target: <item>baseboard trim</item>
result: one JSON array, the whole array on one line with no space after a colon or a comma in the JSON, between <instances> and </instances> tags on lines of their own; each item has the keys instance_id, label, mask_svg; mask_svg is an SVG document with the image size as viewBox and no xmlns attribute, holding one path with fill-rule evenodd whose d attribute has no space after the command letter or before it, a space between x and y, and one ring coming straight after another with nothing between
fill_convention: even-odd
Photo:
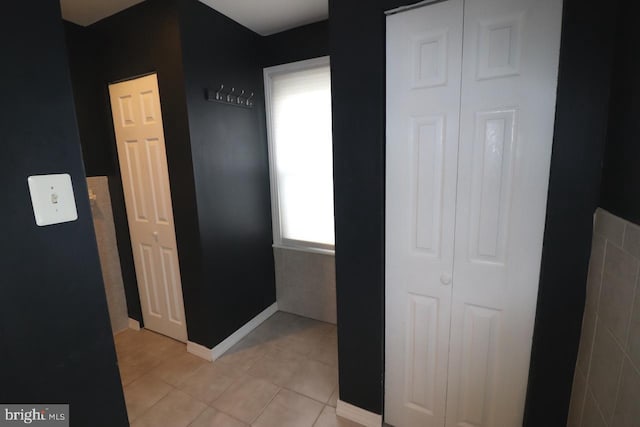
<instances>
[{"instance_id":1,"label":"baseboard trim","mask_svg":"<svg viewBox=\"0 0 640 427\"><path fill-rule=\"evenodd\" d=\"M336 409L336 414L341 417L360 424L366 427L382 427L382 416L345 402L338 399Z\"/></svg>"},{"instance_id":2,"label":"baseboard trim","mask_svg":"<svg viewBox=\"0 0 640 427\"><path fill-rule=\"evenodd\" d=\"M191 341L187 341L187 352L208 361L213 361L212 354L212 350L206 347Z\"/></svg>"},{"instance_id":3,"label":"baseboard trim","mask_svg":"<svg viewBox=\"0 0 640 427\"><path fill-rule=\"evenodd\" d=\"M274 303L268 307L212 349L209 348L197 343L189 341L187 343L187 352L208 361L213 361L222 356L229 349L252 331L279 310L277 303Z\"/></svg>"},{"instance_id":4,"label":"baseboard trim","mask_svg":"<svg viewBox=\"0 0 640 427\"><path fill-rule=\"evenodd\" d=\"M277 301L260 313L232 334L212 349L212 360L215 360L221 356L235 344L247 335L262 323L278 311Z\"/></svg>"},{"instance_id":5,"label":"baseboard trim","mask_svg":"<svg viewBox=\"0 0 640 427\"><path fill-rule=\"evenodd\" d=\"M140 331L141 328L140 325L139 321L136 320L131 318L128 318L128 325L129 329L131 329L135 331Z\"/></svg>"}]
</instances>

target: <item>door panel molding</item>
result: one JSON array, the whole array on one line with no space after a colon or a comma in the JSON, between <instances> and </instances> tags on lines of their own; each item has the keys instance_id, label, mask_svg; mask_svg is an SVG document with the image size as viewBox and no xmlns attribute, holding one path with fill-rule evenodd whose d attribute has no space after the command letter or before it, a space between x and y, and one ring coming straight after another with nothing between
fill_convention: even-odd
<instances>
[{"instance_id":1,"label":"door panel molding","mask_svg":"<svg viewBox=\"0 0 640 427\"><path fill-rule=\"evenodd\" d=\"M447 0L387 16L387 73L385 289L385 421L399 427L513 427L522 425L539 278L554 120L563 3L556 0Z\"/></svg>"},{"instance_id":2,"label":"door panel molding","mask_svg":"<svg viewBox=\"0 0 640 427\"><path fill-rule=\"evenodd\" d=\"M187 334L172 205L157 77L154 73L146 76L109 85L115 133L135 266L145 327L183 342L187 342Z\"/></svg>"}]
</instances>

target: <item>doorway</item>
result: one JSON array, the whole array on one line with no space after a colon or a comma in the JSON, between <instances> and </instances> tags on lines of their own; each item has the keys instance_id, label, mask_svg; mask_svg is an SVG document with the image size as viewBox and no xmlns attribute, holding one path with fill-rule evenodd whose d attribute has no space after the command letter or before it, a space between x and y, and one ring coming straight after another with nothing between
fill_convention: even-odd
<instances>
[{"instance_id":1,"label":"doorway","mask_svg":"<svg viewBox=\"0 0 640 427\"><path fill-rule=\"evenodd\" d=\"M387 423L400 426L522 426L540 269L555 109L562 3L554 0L448 0L393 14L387 18L386 307L385 414Z\"/></svg>"},{"instance_id":2,"label":"doorway","mask_svg":"<svg viewBox=\"0 0 640 427\"><path fill-rule=\"evenodd\" d=\"M183 342L188 341L172 205L157 75L151 74L146 76L108 85L115 134L135 267L144 323L146 328Z\"/></svg>"}]
</instances>

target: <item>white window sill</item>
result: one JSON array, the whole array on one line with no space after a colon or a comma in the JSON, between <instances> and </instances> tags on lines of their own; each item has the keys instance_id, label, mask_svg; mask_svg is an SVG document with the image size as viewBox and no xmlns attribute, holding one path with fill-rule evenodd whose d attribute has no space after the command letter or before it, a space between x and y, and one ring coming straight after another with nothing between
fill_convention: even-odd
<instances>
[{"instance_id":1,"label":"white window sill","mask_svg":"<svg viewBox=\"0 0 640 427\"><path fill-rule=\"evenodd\" d=\"M311 247L296 246L284 244L279 244L273 243L273 248L297 251L311 253L320 254L324 255L335 256L335 250Z\"/></svg>"}]
</instances>

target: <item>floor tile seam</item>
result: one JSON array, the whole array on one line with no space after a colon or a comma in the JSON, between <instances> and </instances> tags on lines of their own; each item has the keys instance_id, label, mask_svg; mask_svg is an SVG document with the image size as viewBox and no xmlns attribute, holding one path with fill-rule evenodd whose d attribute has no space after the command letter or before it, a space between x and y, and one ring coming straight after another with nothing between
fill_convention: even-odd
<instances>
[{"instance_id":1,"label":"floor tile seam","mask_svg":"<svg viewBox=\"0 0 640 427\"><path fill-rule=\"evenodd\" d=\"M248 424L244 421L239 419L225 411L213 405L218 401L231 386L243 378L239 377L234 379L234 381L217 397L210 402L210 403L206 405L215 410L223 413L245 424ZM249 376L253 379L259 379L275 386L279 389L276 392L265 406L261 409L259 413L249 424L250 425L261 415L264 410L271 402L280 391L283 388L269 381L267 381L261 378L256 378L250 375Z\"/></svg>"},{"instance_id":2,"label":"floor tile seam","mask_svg":"<svg viewBox=\"0 0 640 427\"><path fill-rule=\"evenodd\" d=\"M223 414L244 425L250 425L234 416L218 408L214 407L210 404L211 405L207 405L207 408L212 409L217 412L219 412ZM216 400L215 398L214 401Z\"/></svg>"},{"instance_id":3,"label":"floor tile seam","mask_svg":"<svg viewBox=\"0 0 640 427\"><path fill-rule=\"evenodd\" d=\"M330 364L324 361L316 359L311 356L307 356L308 360L309 360L320 363L333 369L337 369L337 365Z\"/></svg>"},{"instance_id":4,"label":"floor tile seam","mask_svg":"<svg viewBox=\"0 0 640 427\"><path fill-rule=\"evenodd\" d=\"M172 387L174 387L173 386L155 375L151 375L150 371L149 373L144 374L132 381L127 385L125 386L123 386L123 390L126 388L132 387L134 384L135 383L143 379L144 376L150 375L154 378Z\"/></svg>"},{"instance_id":5,"label":"floor tile seam","mask_svg":"<svg viewBox=\"0 0 640 427\"><path fill-rule=\"evenodd\" d=\"M250 427L262 414L263 414L266 409L273 401L276 397L282 390L283 388L274 384L270 382L269 383L277 387L278 389L269 400L262 408L256 416L248 423Z\"/></svg>"},{"instance_id":6,"label":"floor tile seam","mask_svg":"<svg viewBox=\"0 0 640 427\"><path fill-rule=\"evenodd\" d=\"M320 413L318 414L316 418L312 424L312 427L315 427L318 421L327 407L329 407L326 403L321 409Z\"/></svg>"},{"instance_id":7,"label":"floor tile seam","mask_svg":"<svg viewBox=\"0 0 640 427\"><path fill-rule=\"evenodd\" d=\"M145 373L147 373L161 365L164 361L161 360L147 368ZM125 364L127 364L135 368L140 368L138 367L144 366L139 364L129 363L125 362Z\"/></svg>"},{"instance_id":8,"label":"floor tile seam","mask_svg":"<svg viewBox=\"0 0 640 427\"><path fill-rule=\"evenodd\" d=\"M159 375L152 372L148 372L150 373L148 374L153 376L157 379L174 389L182 391L182 390L179 389L179 386L177 386L169 382L163 378L159 376Z\"/></svg>"},{"instance_id":9,"label":"floor tile seam","mask_svg":"<svg viewBox=\"0 0 640 427\"><path fill-rule=\"evenodd\" d=\"M320 404L321 406L320 412L319 412L311 426L315 425L315 424L325 408L328 405L316 399L286 387L279 387L278 391L273 397L267 405L263 408L261 412L250 424L251 425L263 414L266 409L277 396L280 392L284 390L303 398L309 399L315 402ZM276 384L271 383L275 386Z\"/></svg>"},{"instance_id":10,"label":"floor tile seam","mask_svg":"<svg viewBox=\"0 0 640 427\"><path fill-rule=\"evenodd\" d=\"M332 391L328 398L326 402L323 402L314 397L305 394L299 391L297 391L293 389L288 386L282 386L281 388L294 393L298 395L312 400L323 405L328 405L328 402L333 394L333 389Z\"/></svg>"},{"instance_id":11,"label":"floor tile seam","mask_svg":"<svg viewBox=\"0 0 640 427\"><path fill-rule=\"evenodd\" d=\"M182 388L180 388L184 386L184 382L180 385L182 386L176 388L188 395L194 399L199 401L212 408L218 410L218 409L211 406L213 403L215 401L225 393L238 379L239 378L233 378L220 373L220 376L225 376L225 377L230 379L231 381L220 393L218 396L213 399L209 401L206 401L201 399L196 396L193 395L187 391Z\"/></svg>"},{"instance_id":12,"label":"floor tile seam","mask_svg":"<svg viewBox=\"0 0 640 427\"><path fill-rule=\"evenodd\" d=\"M164 383L168 385L169 385L170 389L157 400L150 406L147 408L135 418L129 421L132 423L136 420L140 419L145 415L161 401L166 397L173 391L178 390L170 384Z\"/></svg>"}]
</instances>

